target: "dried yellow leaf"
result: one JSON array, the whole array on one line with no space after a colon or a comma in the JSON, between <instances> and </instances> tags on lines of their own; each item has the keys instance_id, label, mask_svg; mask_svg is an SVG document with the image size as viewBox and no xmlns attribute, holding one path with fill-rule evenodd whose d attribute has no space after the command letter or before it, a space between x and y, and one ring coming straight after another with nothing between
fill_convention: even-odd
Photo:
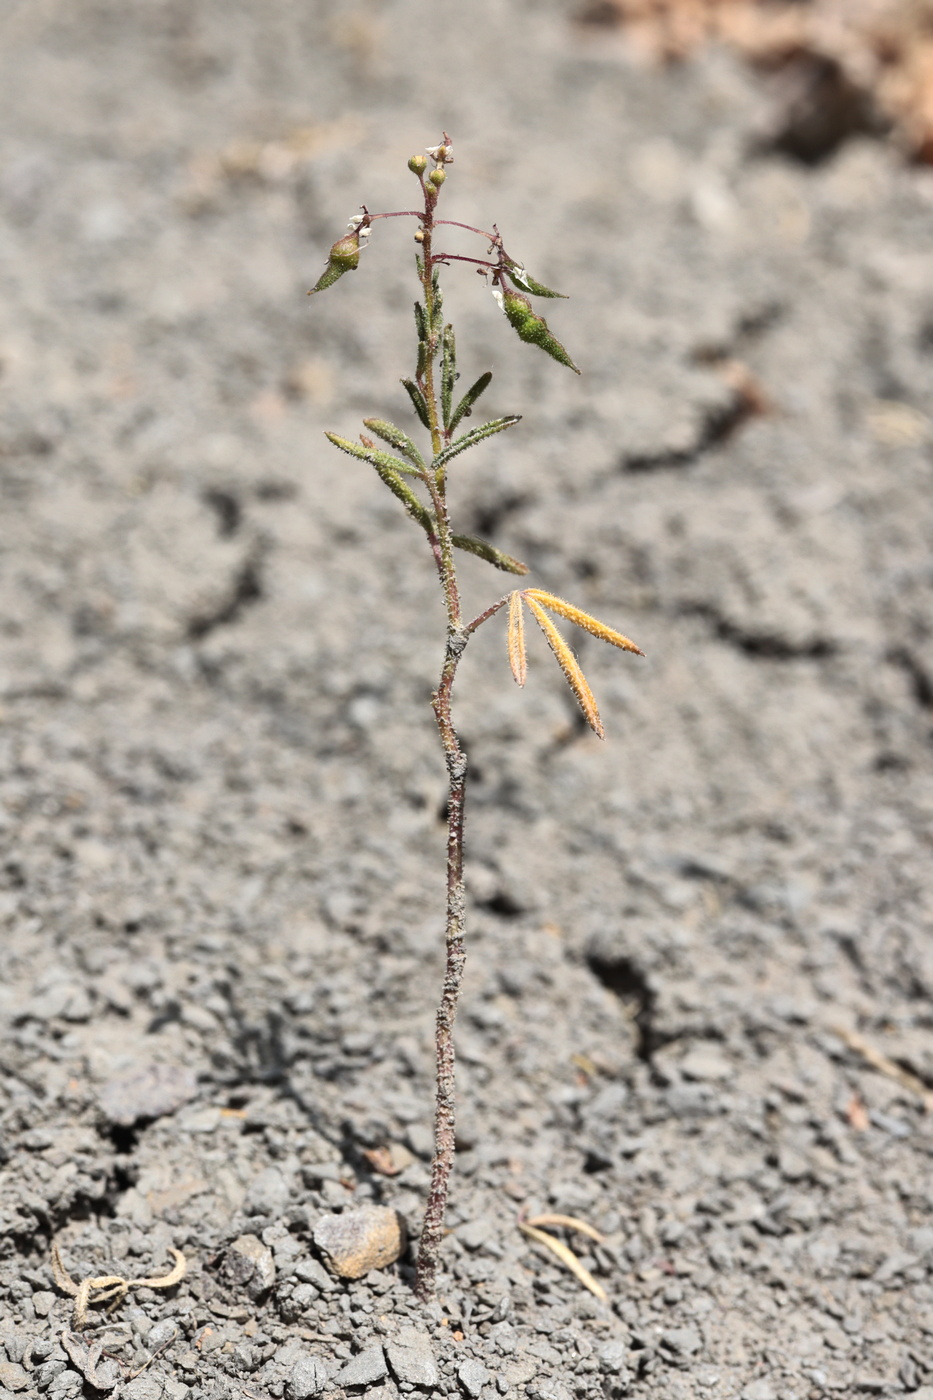
<instances>
[{"instance_id":1,"label":"dried yellow leaf","mask_svg":"<svg viewBox=\"0 0 933 1400\"><path fill-rule=\"evenodd\" d=\"M509 605L508 638L508 652L510 667L516 683L521 687L525 684L527 673L527 662L524 635L522 596L519 591L513 591L510 596Z\"/></svg>"},{"instance_id":2,"label":"dried yellow leaf","mask_svg":"<svg viewBox=\"0 0 933 1400\"><path fill-rule=\"evenodd\" d=\"M597 637L624 650L643 656L644 654L638 646L628 638L562 599L541 589L527 589L523 595L530 601L532 598L552 611L557 613Z\"/></svg>"},{"instance_id":3,"label":"dried yellow leaf","mask_svg":"<svg viewBox=\"0 0 933 1400\"><path fill-rule=\"evenodd\" d=\"M593 695L577 661L565 640L534 596L539 590L526 590L524 597L538 622L573 692L588 723L598 737L604 738L605 734Z\"/></svg>"},{"instance_id":4,"label":"dried yellow leaf","mask_svg":"<svg viewBox=\"0 0 933 1400\"><path fill-rule=\"evenodd\" d=\"M584 1234L599 1244L604 1243L604 1236L594 1227L576 1217L555 1213L547 1213L528 1218L525 1223L534 1226L547 1226L568 1228Z\"/></svg>"},{"instance_id":5,"label":"dried yellow leaf","mask_svg":"<svg viewBox=\"0 0 933 1400\"><path fill-rule=\"evenodd\" d=\"M544 1231L526 1222L519 1221L519 1227L528 1237L545 1246L573 1273L586 1288L602 1301L607 1301L606 1291L584 1266L569 1247Z\"/></svg>"}]
</instances>

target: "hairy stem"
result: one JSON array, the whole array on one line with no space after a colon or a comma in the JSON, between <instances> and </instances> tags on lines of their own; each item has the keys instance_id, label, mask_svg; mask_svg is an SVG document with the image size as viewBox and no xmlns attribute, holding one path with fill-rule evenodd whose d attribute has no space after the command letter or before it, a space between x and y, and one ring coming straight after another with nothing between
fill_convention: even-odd
<instances>
[{"instance_id":1,"label":"hairy stem","mask_svg":"<svg viewBox=\"0 0 933 1400\"><path fill-rule=\"evenodd\" d=\"M467 759L460 745L451 717L451 691L459 660L468 639L464 628L448 630L446 654L440 685L433 698L434 712L444 749L449 781L448 800L446 942L446 963L442 995L436 1018L436 1089L433 1163L430 1189L418 1252L416 1292L424 1301L433 1297L455 1148L455 1059L453 1033L465 962L464 930L465 894L463 875L463 830Z\"/></svg>"},{"instance_id":2,"label":"hairy stem","mask_svg":"<svg viewBox=\"0 0 933 1400\"><path fill-rule=\"evenodd\" d=\"M447 635L443 670L432 704L444 752L449 782L448 807L446 915L446 962L442 995L436 1018L436 1089L433 1157L431 1183L419 1247L415 1290L420 1299L427 1300L434 1296L455 1147L455 1057L453 1034L465 962L464 930L463 831L467 762L452 721L451 694L457 668L469 635L462 622L451 529L446 499L446 485L443 472L428 470L426 480L437 523L436 561L447 613ZM427 407L434 455L439 455L447 436L441 427L434 381L434 368L438 338L434 327L434 304L432 239L437 192L425 187L425 214L422 223L422 281L430 338L421 386Z\"/></svg>"}]
</instances>

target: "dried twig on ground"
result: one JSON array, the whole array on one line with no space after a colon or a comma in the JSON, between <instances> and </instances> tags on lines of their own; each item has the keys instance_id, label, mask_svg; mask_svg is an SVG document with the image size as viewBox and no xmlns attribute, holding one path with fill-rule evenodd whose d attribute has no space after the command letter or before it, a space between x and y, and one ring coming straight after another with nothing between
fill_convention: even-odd
<instances>
[{"instance_id":1,"label":"dried twig on ground","mask_svg":"<svg viewBox=\"0 0 933 1400\"><path fill-rule=\"evenodd\" d=\"M51 1265L54 1281L61 1291L74 1299L73 1327L80 1330L86 1325L92 1292L98 1295L93 1301L100 1303L108 1302L110 1312L124 1299L130 1289L141 1287L157 1289L166 1289L174 1286L184 1278L187 1270L187 1262L182 1252L176 1249L169 1249L175 1260L175 1265L169 1273L163 1276L127 1280L121 1276L102 1276L85 1278L78 1284L71 1278L63 1263L58 1242L53 1242L51 1248Z\"/></svg>"}]
</instances>

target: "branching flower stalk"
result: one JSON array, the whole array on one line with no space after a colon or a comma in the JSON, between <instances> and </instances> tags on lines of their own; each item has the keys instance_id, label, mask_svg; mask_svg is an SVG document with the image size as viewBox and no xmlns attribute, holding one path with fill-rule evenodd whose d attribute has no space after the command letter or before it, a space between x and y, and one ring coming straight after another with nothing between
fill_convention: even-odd
<instances>
[{"instance_id":1,"label":"branching flower stalk","mask_svg":"<svg viewBox=\"0 0 933 1400\"><path fill-rule=\"evenodd\" d=\"M450 138L444 132L443 141L407 162L421 186L422 209L371 213L365 208L349 222L350 231L331 247L327 265L312 293L327 289L348 271L356 270L375 222L390 218L416 219L417 269L422 298L415 304L417 355L415 377L401 380L417 417L430 438L430 461L407 433L389 422L367 418L359 443L327 433L334 446L372 466L426 536L440 580L446 612L446 646L440 679L432 703L448 774L446 969L436 1024L436 1085L434 1147L431 1183L418 1251L416 1292L425 1301L434 1295L455 1146L455 1065L453 1033L465 961L464 814L467 762L452 719L452 689L463 652L477 629L504 608L508 609L507 650L513 676L521 687L527 678L523 612L526 607L540 626L590 727L601 738L605 736L593 695L573 653L552 619L553 613L625 651L642 654L634 642L564 600L535 587L511 591L471 620L464 621L454 551L468 551L509 574L526 575L527 567L485 540L453 532L448 505L448 469L460 453L521 421L513 414L455 434L493 378L488 370L456 401L456 348L453 328L443 320L439 269L453 262L472 264L487 280L508 322L523 341L538 346L559 363L580 372L544 319L533 310L529 297L554 298L562 296L533 279L521 263L508 255L495 224L491 232L436 216L437 204L453 158ZM480 236L489 244L484 258L435 250L444 227L456 227ZM377 447L376 438L393 450Z\"/></svg>"}]
</instances>

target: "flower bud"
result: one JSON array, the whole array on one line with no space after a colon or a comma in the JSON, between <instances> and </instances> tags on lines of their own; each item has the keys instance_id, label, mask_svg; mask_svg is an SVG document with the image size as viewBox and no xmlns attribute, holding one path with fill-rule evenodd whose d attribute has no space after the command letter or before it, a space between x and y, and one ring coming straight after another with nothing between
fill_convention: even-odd
<instances>
[{"instance_id":1,"label":"flower bud","mask_svg":"<svg viewBox=\"0 0 933 1400\"><path fill-rule=\"evenodd\" d=\"M441 165L430 172L428 179L431 184L438 188L446 181L446 172Z\"/></svg>"},{"instance_id":2,"label":"flower bud","mask_svg":"<svg viewBox=\"0 0 933 1400\"><path fill-rule=\"evenodd\" d=\"M411 157L408 162L408 168L416 175L422 175L428 164L426 156L418 154Z\"/></svg>"},{"instance_id":3,"label":"flower bud","mask_svg":"<svg viewBox=\"0 0 933 1400\"><path fill-rule=\"evenodd\" d=\"M308 295L313 294L329 287L347 271L356 269L359 265L360 253L360 234L357 229L337 241L330 250L327 266L315 286Z\"/></svg>"}]
</instances>

